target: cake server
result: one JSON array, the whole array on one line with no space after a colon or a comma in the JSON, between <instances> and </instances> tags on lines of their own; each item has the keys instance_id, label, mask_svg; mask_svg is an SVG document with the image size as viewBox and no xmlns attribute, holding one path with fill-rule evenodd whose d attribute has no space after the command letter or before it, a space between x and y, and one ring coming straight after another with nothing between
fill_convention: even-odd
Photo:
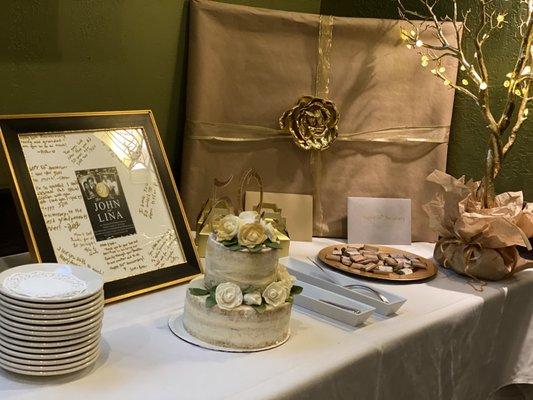
<instances>
[{"instance_id":1,"label":"cake server","mask_svg":"<svg viewBox=\"0 0 533 400\"><path fill-rule=\"evenodd\" d=\"M297 280L295 284L303 288L303 292L294 297L294 305L305 309L311 312L311 315L315 314L327 320L334 320L348 326L354 327L364 323L376 310L374 307L359 301L328 290L305 281ZM327 281L320 280L322 283Z\"/></svg>"},{"instance_id":2,"label":"cake server","mask_svg":"<svg viewBox=\"0 0 533 400\"><path fill-rule=\"evenodd\" d=\"M315 260L310 257L306 257L311 263L322 271L325 277L331 282L338 285L348 289L359 289L366 290L373 293L377 297L383 302L387 304L391 304L390 303L389 299L383 294L377 290L371 287L361 284L352 284L344 285L338 281L324 268Z\"/></svg>"}]
</instances>

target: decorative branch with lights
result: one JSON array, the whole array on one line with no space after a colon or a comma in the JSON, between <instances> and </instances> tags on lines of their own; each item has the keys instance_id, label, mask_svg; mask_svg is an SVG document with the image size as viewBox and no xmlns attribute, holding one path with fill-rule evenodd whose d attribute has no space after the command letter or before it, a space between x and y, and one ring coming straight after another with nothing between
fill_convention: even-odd
<instances>
[{"instance_id":1,"label":"decorative branch with lights","mask_svg":"<svg viewBox=\"0 0 533 400\"><path fill-rule=\"evenodd\" d=\"M494 81L489 75L484 47L487 41L507 23L508 10L498 10L494 0L476 0L479 7L479 16L475 18L471 9L461 11L458 6L458 0L449 0L453 8L452 16L438 17L434 8L441 0L419 0L423 11L419 12L406 8L402 0L397 0L399 13L409 26L402 28L401 35L408 48L416 50L420 54L423 67L432 64L431 72L447 86L467 96L478 105L487 124L488 146L484 175L477 194L484 207L489 208L493 206L495 197L494 180L501 170L503 162L515 142L519 132L528 116L528 104L533 98L533 93L530 87L533 76L531 67L532 63L533 42L533 0L516 0L520 8L516 34L521 42L514 67L502 81L508 93L503 110L499 116L494 113L491 101L493 94L491 88ZM457 83L448 78L442 60L448 57L457 58L463 78ZM443 23L452 23L454 30L456 43L451 44L444 34ZM434 43L423 42L421 35L426 32L431 32L435 39ZM468 43L474 47L473 61L466 56L465 48Z\"/></svg>"}]
</instances>

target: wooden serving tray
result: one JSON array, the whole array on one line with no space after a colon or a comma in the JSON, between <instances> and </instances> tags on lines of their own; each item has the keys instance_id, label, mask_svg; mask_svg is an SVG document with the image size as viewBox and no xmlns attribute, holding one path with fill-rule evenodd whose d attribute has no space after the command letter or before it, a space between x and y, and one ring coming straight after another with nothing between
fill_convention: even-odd
<instances>
[{"instance_id":1,"label":"wooden serving tray","mask_svg":"<svg viewBox=\"0 0 533 400\"><path fill-rule=\"evenodd\" d=\"M351 268L339 262L326 259L326 255L330 255L335 248L339 249L343 247L356 246L361 246L361 244L339 244L326 247L319 252L318 257L323 263L331 267L348 273L355 276L359 276L379 280L389 281L408 282L424 280L434 277L437 273L437 266L430 260L413 253L390 247L375 245L371 245L377 248L382 252L403 254L417 257L423 263L427 266L427 269L420 269L409 275L402 275L392 272L386 275L363 271L353 268Z\"/></svg>"}]
</instances>

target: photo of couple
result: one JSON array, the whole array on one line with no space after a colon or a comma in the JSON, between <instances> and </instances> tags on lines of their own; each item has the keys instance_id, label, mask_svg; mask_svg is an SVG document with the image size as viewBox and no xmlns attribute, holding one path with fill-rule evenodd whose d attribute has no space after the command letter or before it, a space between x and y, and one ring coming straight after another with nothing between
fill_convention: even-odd
<instances>
[{"instance_id":1,"label":"photo of couple","mask_svg":"<svg viewBox=\"0 0 533 400\"><path fill-rule=\"evenodd\" d=\"M98 241L131 235L136 233L126 199L122 189L117 171L115 167L102 168L76 171L76 175L96 239Z\"/></svg>"},{"instance_id":2,"label":"photo of couple","mask_svg":"<svg viewBox=\"0 0 533 400\"><path fill-rule=\"evenodd\" d=\"M77 174L79 183L84 193L84 197L90 200L97 198L114 198L120 195L120 191L117 183L116 168L104 168L102 169L87 171L89 174Z\"/></svg>"}]
</instances>

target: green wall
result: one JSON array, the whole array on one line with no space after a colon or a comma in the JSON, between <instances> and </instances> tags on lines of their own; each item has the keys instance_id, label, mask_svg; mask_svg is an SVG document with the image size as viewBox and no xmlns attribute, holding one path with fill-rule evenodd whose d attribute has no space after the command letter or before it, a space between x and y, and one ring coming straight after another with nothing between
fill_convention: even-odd
<instances>
[{"instance_id":1,"label":"green wall","mask_svg":"<svg viewBox=\"0 0 533 400\"><path fill-rule=\"evenodd\" d=\"M131 109L153 109L172 162L176 160L176 149L183 122L186 56L187 3L183 0L126 0L120 1L98 0L85 1L59 0L2 0L0 12L0 114L61 112L66 111L101 111ZM7 183L6 176L4 172L0 176L0 184Z\"/></svg>"},{"instance_id":2,"label":"green wall","mask_svg":"<svg viewBox=\"0 0 533 400\"><path fill-rule=\"evenodd\" d=\"M3 0L0 15L0 114L133 109L153 109L172 164L179 170L180 138L182 131L185 100L187 37L187 0L93 0L89 2L66 0ZM463 174L476 178L481 176L486 137L480 113L467 98L456 97L448 164L449 172L457 176ZM223 0L227 2L288 10L351 16L395 18L397 14L394 0ZM533 137L529 121L507 161L502 175L498 181L498 190L525 190L527 198L533 201ZM518 46L507 29L490 49L491 67L501 78L489 83L500 88L503 76L512 68L511 56ZM6 172L0 169L0 187L7 184ZM477 0L462 0L462 2L474 4ZM503 97L503 89L497 93Z\"/></svg>"}]
</instances>

